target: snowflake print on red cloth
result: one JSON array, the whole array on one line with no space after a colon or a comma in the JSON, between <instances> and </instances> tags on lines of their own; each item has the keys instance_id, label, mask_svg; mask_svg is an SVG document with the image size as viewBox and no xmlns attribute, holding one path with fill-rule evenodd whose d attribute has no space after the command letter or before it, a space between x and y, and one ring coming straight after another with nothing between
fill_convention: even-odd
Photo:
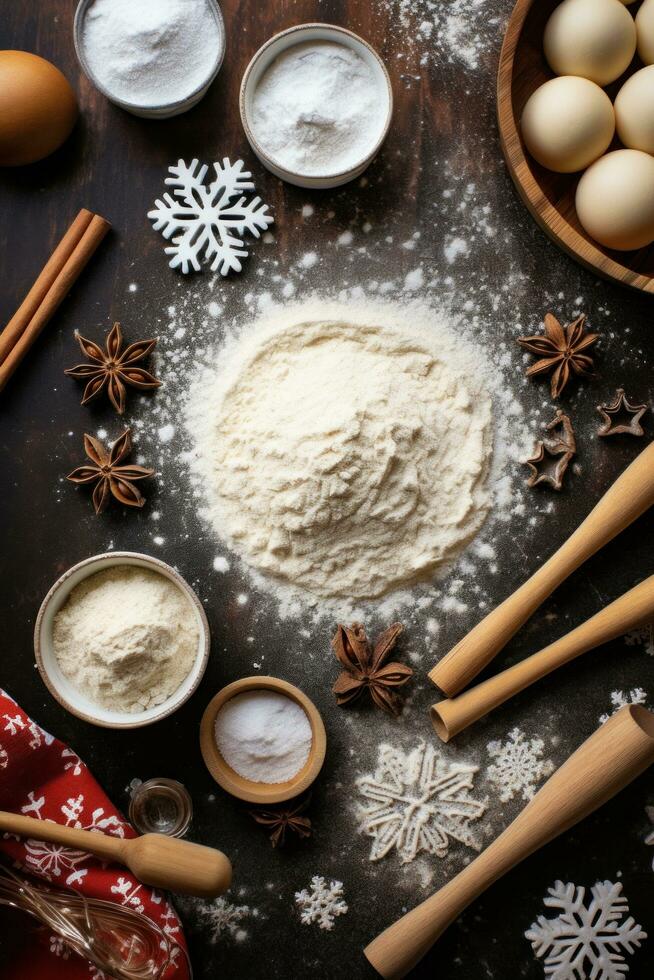
<instances>
[{"instance_id":1,"label":"snowflake print on red cloth","mask_svg":"<svg viewBox=\"0 0 654 980\"><path fill-rule=\"evenodd\" d=\"M19 812L37 819L120 837L134 838L135 833L106 796L78 755L34 723L6 693L0 690L0 809ZM123 867L104 864L85 852L32 839L24 840L13 835L0 835L0 851L25 871L59 887L71 888L87 896L115 902L147 915L176 943L185 948L184 938L177 914L165 895L139 883ZM2 963L2 980L24 980L28 977L49 980L100 980L100 974L90 964L74 955L67 956L67 948L46 931L30 932L28 940L11 963ZM177 956L162 980L189 980L186 956L177 948Z\"/></svg>"}]
</instances>

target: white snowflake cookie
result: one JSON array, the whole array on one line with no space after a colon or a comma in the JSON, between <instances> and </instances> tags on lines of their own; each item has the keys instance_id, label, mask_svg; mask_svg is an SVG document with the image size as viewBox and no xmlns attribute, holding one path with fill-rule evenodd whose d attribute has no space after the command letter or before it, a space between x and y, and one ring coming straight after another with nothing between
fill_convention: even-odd
<instances>
[{"instance_id":1,"label":"white snowflake cookie","mask_svg":"<svg viewBox=\"0 0 654 980\"><path fill-rule=\"evenodd\" d=\"M362 833L373 838L370 861L380 860L395 847L403 864L413 861L420 850L441 858L448 853L451 839L479 851L482 847L469 824L481 817L486 809L486 802L474 799L470 794L477 768L460 764L448 765L431 745L423 743L407 754L390 745L380 745L375 774L362 777L357 781L358 790L366 802L360 809Z\"/></svg>"},{"instance_id":2,"label":"white snowflake cookie","mask_svg":"<svg viewBox=\"0 0 654 980\"><path fill-rule=\"evenodd\" d=\"M300 911L301 922L306 925L317 924L321 929L331 931L336 917L347 913L348 907L343 897L343 882L333 880L328 884L323 876L313 876L311 880L311 887L295 893L295 901Z\"/></svg>"},{"instance_id":3,"label":"white snowflake cookie","mask_svg":"<svg viewBox=\"0 0 654 980\"><path fill-rule=\"evenodd\" d=\"M274 222L267 206L256 196L248 202L241 192L254 190L250 172L245 170L243 161L239 160L232 164L227 157L221 163L214 163L215 178L209 183L204 184L209 167L195 159L188 165L180 159L177 165L169 167L170 176L165 179L165 184L173 189L173 194L164 193L163 198L155 200L155 206L147 215L155 227L171 245L164 250L170 257L169 266L186 274L192 271L201 271L201 260L224 276L242 269L241 259L249 255L242 238L247 231L256 238Z\"/></svg>"},{"instance_id":4,"label":"white snowflake cookie","mask_svg":"<svg viewBox=\"0 0 654 980\"><path fill-rule=\"evenodd\" d=\"M585 905L585 888L558 881L549 890L543 904L559 912L553 920L540 916L525 934L532 946L537 957L544 957L545 976L550 980L579 980L582 976L596 980L616 980L625 976L628 970L623 953L631 953L648 936L629 914L627 899L622 893L622 883L598 882L591 888L591 900L589 906Z\"/></svg>"}]
</instances>

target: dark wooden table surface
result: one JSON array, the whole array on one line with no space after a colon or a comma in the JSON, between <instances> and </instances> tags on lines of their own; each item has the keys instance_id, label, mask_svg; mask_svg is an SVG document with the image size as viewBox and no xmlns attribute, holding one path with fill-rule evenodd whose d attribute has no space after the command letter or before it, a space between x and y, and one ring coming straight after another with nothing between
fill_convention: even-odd
<instances>
[{"instance_id":1,"label":"dark wooden table surface","mask_svg":"<svg viewBox=\"0 0 654 980\"><path fill-rule=\"evenodd\" d=\"M396 738L406 747L432 737L425 712L434 695L423 675L474 620L442 615L437 646L425 649L418 613L406 640L422 666L410 707L396 725L365 708L345 715L333 705L329 623L309 628L275 620L262 598L235 573L217 575L211 565L220 547L177 491L187 478L169 450L143 513L113 510L97 520L86 496L62 480L81 459L82 433L117 426L108 408L81 408L79 387L61 373L75 361L73 328L98 338L118 318L132 338L162 334L170 325L169 309L210 288L209 274L189 282L167 269L160 241L144 215L159 192L167 166L178 159L243 157L253 169L260 194L275 209L275 244L257 244L243 274L220 286L227 315L242 316L250 306L246 293L267 288L272 260L283 277L310 248L322 259L302 280L304 288L333 290L380 278L398 282L420 263L431 294L470 314L485 343L499 347L538 323L545 310L585 309L602 336L598 379L577 390L571 400L581 441L580 465L560 497L534 494L525 517L514 519L499 540L499 575L479 574L496 600L510 591L567 535L645 442L625 439L607 447L594 439L596 402L622 382L635 396L652 401L652 300L596 280L549 244L520 205L503 166L494 121L494 76L509 0L428 0L280 0L276 4L224 0L228 55L204 102L183 117L163 122L139 120L110 105L79 72L72 41L73 0L26 4L0 0L0 47L33 50L58 64L80 97L81 117L73 136L57 154L35 166L0 172L0 322L8 319L61 234L81 205L107 216L115 229L4 393L0 407L2 552L1 622L4 636L0 682L36 720L80 751L118 806L126 807L129 781L156 775L176 777L188 785L195 802L192 838L224 848L234 860L236 881L229 901L250 907L241 942L226 934L213 943L206 922L193 904L185 912L195 971L199 978L365 978L371 975L360 949L382 928L461 867L467 855L457 851L450 862L422 861L431 885L390 857L373 866L351 806L355 774L372 771L378 743ZM32 631L39 603L53 580L73 562L110 548L152 552L178 567L204 600L213 633L213 656L200 690L172 719L135 733L104 731L73 718L48 695L33 666ZM254 50L275 31L310 20L332 21L359 32L376 46L390 67L396 111L389 139L364 181L334 192L309 192L286 186L264 171L249 151L236 109L240 77ZM653 850L646 847L645 805L654 803L652 775L645 775L605 808L497 884L448 933L413 976L460 980L538 978L544 974L522 934L542 909L545 890L558 878L589 886L599 879L623 880L633 915L653 937L630 960L633 979L649 977L654 959ZM328 731L329 757L311 802L316 838L282 853L273 850L239 805L215 787L198 754L198 723L205 704L222 685L249 672L261 651L268 671L300 684L322 709ZM643 687L654 705L654 659L619 640L526 694L448 749L448 755L489 763L484 744L517 725L544 738L557 765L594 730L613 690ZM576 574L511 645L505 659L521 657L559 635L652 571L653 521L646 516ZM330 934L299 925L292 893L307 885L313 873L342 879L350 909ZM544 390L515 374L516 395L531 416L546 409ZM523 803L496 804L488 811L489 836L499 834ZM159 463L151 428L144 428L138 451ZM367 246L361 253L336 247L346 229ZM135 401L130 419L147 422L150 402ZM0 915L0 961L11 943ZM153 512L161 512L160 545L153 544ZM250 599L243 607L234 598L246 587ZM193 352L193 330L179 343ZM301 215L306 203L315 209L310 221ZM419 25L440 18L434 30Z\"/></svg>"}]
</instances>

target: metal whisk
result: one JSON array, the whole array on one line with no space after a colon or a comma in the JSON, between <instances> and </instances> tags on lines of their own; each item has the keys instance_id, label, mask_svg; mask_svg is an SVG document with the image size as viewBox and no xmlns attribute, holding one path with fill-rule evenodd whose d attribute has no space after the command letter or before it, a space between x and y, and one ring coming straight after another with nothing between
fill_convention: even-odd
<instances>
[{"instance_id":1,"label":"metal whisk","mask_svg":"<svg viewBox=\"0 0 654 980\"><path fill-rule=\"evenodd\" d=\"M55 933L69 947L115 980L160 980L178 951L186 957L185 949L173 942L152 920L129 909L96 899L88 899L80 894L40 887L28 881L0 864L0 903L25 911ZM192 970L186 956L190 975Z\"/></svg>"}]
</instances>

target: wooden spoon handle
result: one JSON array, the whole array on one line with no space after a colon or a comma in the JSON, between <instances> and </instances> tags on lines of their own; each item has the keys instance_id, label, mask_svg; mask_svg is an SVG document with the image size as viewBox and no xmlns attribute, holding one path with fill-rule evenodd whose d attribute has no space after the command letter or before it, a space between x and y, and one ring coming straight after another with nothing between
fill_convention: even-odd
<instances>
[{"instance_id":1,"label":"wooden spoon handle","mask_svg":"<svg viewBox=\"0 0 654 980\"><path fill-rule=\"evenodd\" d=\"M18 814L0 811L0 832L12 833L88 852L104 860L123 864L144 884L204 898L213 898L227 890L231 883L231 865L227 857L216 849L159 834L148 834L134 838L126 839L64 826Z\"/></svg>"},{"instance_id":2,"label":"wooden spoon handle","mask_svg":"<svg viewBox=\"0 0 654 980\"><path fill-rule=\"evenodd\" d=\"M611 486L588 516L571 536L531 578L472 629L428 674L434 684L449 697L456 695L485 667L549 595L576 569L654 504L654 441L643 450Z\"/></svg>"},{"instance_id":3,"label":"wooden spoon handle","mask_svg":"<svg viewBox=\"0 0 654 980\"><path fill-rule=\"evenodd\" d=\"M544 649L510 668L453 698L434 704L431 710L432 722L437 733L445 743L470 725L518 693L564 664L586 652L632 629L654 620L654 575L644 581L607 606L584 623Z\"/></svg>"},{"instance_id":4,"label":"wooden spoon handle","mask_svg":"<svg viewBox=\"0 0 654 980\"><path fill-rule=\"evenodd\" d=\"M9 812L0 811L0 831L14 834L85 851L103 859L125 864L124 847L127 842L121 838L60 825L55 823Z\"/></svg>"},{"instance_id":5,"label":"wooden spoon handle","mask_svg":"<svg viewBox=\"0 0 654 980\"><path fill-rule=\"evenodd\" d=\"M639 706L632 705L622 709L595 732L546 783L517 818L486 850L443 888L379 935L364 951L372 966L387 980L400 980L422 957L441 934L473 900L515 865L557 836L570 828L610 799L654 762L654 714Z\"/></svg>"}]
</instances>

